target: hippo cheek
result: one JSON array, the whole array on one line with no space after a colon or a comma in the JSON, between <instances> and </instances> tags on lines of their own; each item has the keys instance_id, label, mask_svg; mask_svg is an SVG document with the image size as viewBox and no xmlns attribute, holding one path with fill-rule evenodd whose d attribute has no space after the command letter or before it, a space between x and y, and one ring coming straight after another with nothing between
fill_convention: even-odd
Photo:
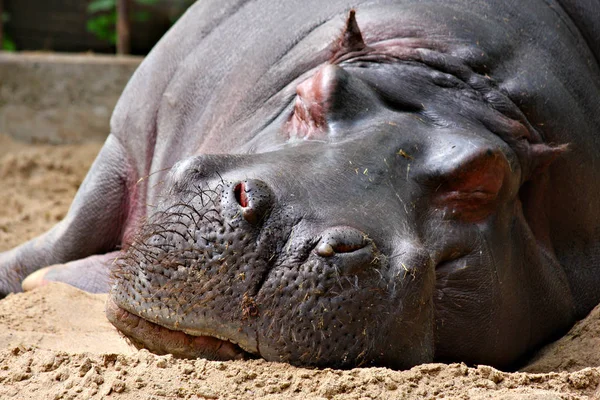
<instances>
[{"instance_id":1,"label":"hippo cheek","mask_svg":"<svg viewBox=\"0 0 600 400\"><path fill-rule=\"evenodd\" d=\"M260 339L260 355L268 360L283 361L298 365L347 367L364 365L384 365L395 368L408 368L417 364L433 361L432 302L433 270L431 260L424 252L408 254L404 252L401 260L390 260L381 255L372 242L356 250L346 246L341 247L347 252L322 255L323 240L306 262L300 265L285 265L273 271L256 298L260 308L256 323Z\"/></svg>"},{"instance_id":2,"label":"hippo cheek","mask_svg":"<svg viewBox=\"0 0 600 400\"><path fill-rule=\"evenodd\" d=\"M436 268L436 287L434 297L435 312L436 358L445 361L460 359L466 362L481 363L509 367L517 355L523 353L529 337L530 311L524 286L527 280L522 274L522 267L518 262L514 262L513 250L495 250L482 244L477 250L455 259L438 264Z\"/></svg>"},{"instance_id":3,"label":"hippo cheek","mask_svg":"<svg viewBox=\"0 0 600 400\"><path fill-rule=\"evenodd\" d=\"M482 277L483 263L478 257L466 256L439 264L436 268L436 289L434 297L436 320L436 358L444 359L455 359L456 353L469 354L477 350L477 340L467 338L471 336L473 332L489 326L493 317L491 312L494 301L494 285L488 277Z\"/></svg>"}]
</instances>

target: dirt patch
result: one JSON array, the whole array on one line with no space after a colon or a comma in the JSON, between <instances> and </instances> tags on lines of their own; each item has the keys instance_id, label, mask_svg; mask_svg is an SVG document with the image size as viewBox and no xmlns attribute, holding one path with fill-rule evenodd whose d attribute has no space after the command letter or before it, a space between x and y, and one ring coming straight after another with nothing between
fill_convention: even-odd
<instances>
[{"instance_id":1,"label":"dirt patch","mask_svg":"<svg viewBox=\"0 0 600 400\"><path fill-rule=\"evenodd\" d=\"M600 306L597 306L584 320L577 322L573 328L563 337L555 342L550 344L540 351L538 353L523 370L529 372L566 371L576 371L588 367L595 367L600 366Z\"/></svg>"},{"instance_id":2,"label":"dirt patch","mask_svg":"<svg viewBox=\"0 0 600 400\"><path fill-rule=\"evenodd\" d=\"M0 180L1 184L0 199L0 250L9 249L47 230L64 217L77 190L101 146L100 142L77 145L29 145L13 140L6 135L0 135Z\"/></svg>"},{"instance_id":3,"label":"dirt patch","mask_svg":"<svg viewBox=\"0 0 600 400\"><path fill-rule=\"evenodd\" d=\"M506 373L487 366L469 368L463 364L426 364L404 372L381 368L367 368L344 371L328 369L321 370L300 368L259 360L227 362L212 362L204 360L180 360L133 349L106 320L102 309L106 295L91 295L62 284L53 284L29 293L11 295L0 302L0 398L31 399L210 399L256 398L341 399L455 398L462 399L582 399L599 397L600 368L585 368L600 365L600 309L594 311L588 319L577 324L567 336L542 351L533 363L525 368L528 372ZM0 193L0 249L8 249L48 229L65 215L72 198L101 145L91 144L72 146L23 145L0 135L0 180L3 189Z\"/></svg>"}]
</instances>

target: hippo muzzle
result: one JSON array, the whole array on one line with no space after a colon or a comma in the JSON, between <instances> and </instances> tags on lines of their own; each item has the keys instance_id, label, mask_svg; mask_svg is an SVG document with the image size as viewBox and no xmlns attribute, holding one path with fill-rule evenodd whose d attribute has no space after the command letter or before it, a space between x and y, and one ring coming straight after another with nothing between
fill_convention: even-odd
<instances>
[{"instance_id":1,"label":"hippo muzzle","mask_svg":"<svg viewBox=\"0 0 600 400\"><path fill-rule=\"evenodd\" d=\"M338 198L324 201L309 186L317 184L311 179L296 191L293 165L302 162L319 164L317 153L311 151L303 160L298 160L298 152L290 153L283 151L257 157L262 163L252 166L251 157L201 156L176 166L171 174L171 189L116 265L111 300L107 309L109 319L136 344L158 352L168 352L179 356L230 359L249 355L306 365L335 365L340 366L382 364L403 368L433 359L432 297L434 268L430 255L416 246L384 251L366 231L345 223L357 218L346 210L350 204L358 202L347 182L339 182ZM266 180L230 178L239 174L240 167L247 176L260 176ZM313 210L298 205L312 203ZM324 157L321 167L332 162ZM389 332L398 332L398 336L390 337Z\"/></svg>"}]
</instances>

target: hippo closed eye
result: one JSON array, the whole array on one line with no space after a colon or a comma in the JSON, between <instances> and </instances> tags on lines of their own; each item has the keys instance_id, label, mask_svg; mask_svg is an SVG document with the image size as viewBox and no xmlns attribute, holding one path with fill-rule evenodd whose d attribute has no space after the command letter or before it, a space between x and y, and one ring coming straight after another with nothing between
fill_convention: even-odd
<instances>
[{"instance_id":1,"label":"hippo closed eye","mask_svg":"<svg viewBox=\"0 0 600 400\"><path fill-rule=\"evenodd\" d=\"M114 112L109 137L77 195L67 217L48 233L0 256L0 287L4 294L58 279L90 291L110 291L107 318L138 346L160 353L225 360L255 356L302 365L345 367L375 365L403 368L434 360L492 364L504 368L561 333L600 302L600 167L600 68L600 10L588 1L536 0L521 2L460 0L308 1L202 1L197 2L159 43L131 79Z\"/></svg>"}]
</instances>

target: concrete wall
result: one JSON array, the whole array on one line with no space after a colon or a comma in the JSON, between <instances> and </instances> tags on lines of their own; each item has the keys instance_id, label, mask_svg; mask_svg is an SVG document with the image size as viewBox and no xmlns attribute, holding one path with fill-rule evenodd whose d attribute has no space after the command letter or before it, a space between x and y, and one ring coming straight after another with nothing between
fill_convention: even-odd
<instances>
[{"instance_id":1,"label":"concrete wall","mask_svg":"<svg viewBox=\"0 0 600 400\"><path fill-rule=\"evenodd\" d=\"M28 142L56 143L76 143L92 140L103 140L109 132L109 122L112 111L124 87L142 59L138 57L123 57L88 55L64 55L53 53L10 53L0 52L0 132Z\"/></svg>"}]
</instances>

